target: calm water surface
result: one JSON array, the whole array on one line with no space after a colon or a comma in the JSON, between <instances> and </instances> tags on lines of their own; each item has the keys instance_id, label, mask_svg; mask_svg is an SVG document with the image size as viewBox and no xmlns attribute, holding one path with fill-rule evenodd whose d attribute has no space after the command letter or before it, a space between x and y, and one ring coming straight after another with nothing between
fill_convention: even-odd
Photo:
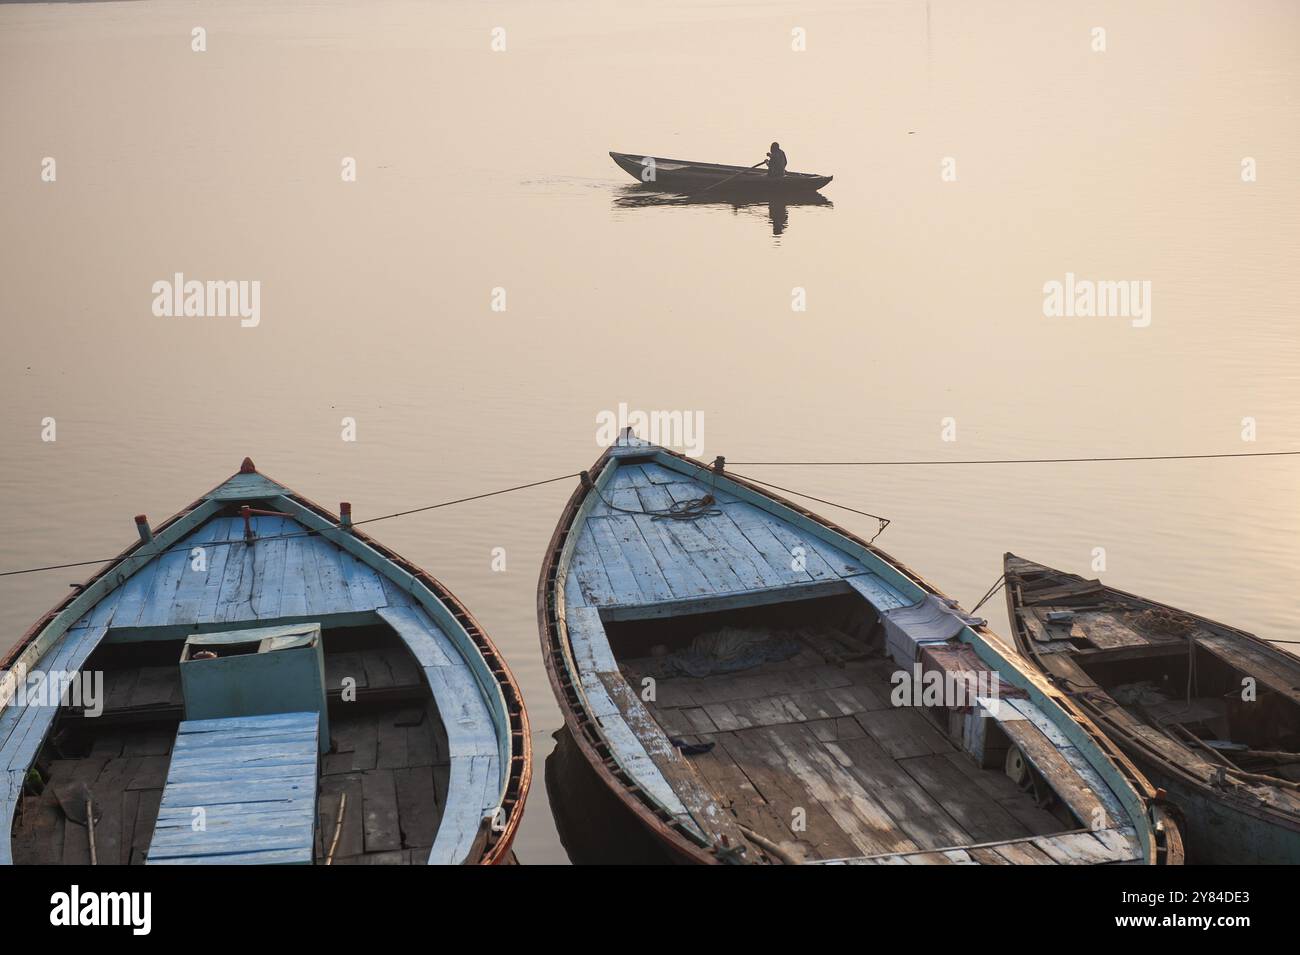
<instances>
[{"instance_id":1,"label":"calm water surface","mask_svg":"<svg viewBox=\"0 0 1300 955\"><path fill-rule=\"evenodd\" d=\"M595 460L596 414L617 407L702 413L705 453L737 461L984 458L1274 450L1300 447L1300 183L1300 7L1288 2L1093 2L1072 13L1035 3L665 2L323 2L0 4L0 318L1 569L113 555L133 537L132 515L167 516L234 471L242 457L320 502L353 501L357 519L570 472ZM748 470L765 479L893 518L879 543L969 606L996 577L1006 549L1091 576L1093 548L1106 548L1105 581L1280 639L1295 639L1300 540L1300 461L1271 459L1135 464ZM445 580L479 615L522 681L536 732L538 770L517 848L524 863L564 862L540 769L560 719L540 661L534 611L535 569L569 487L561 484L373 526L380 539ZM824 204L647 203L605 154L611 149L749 165L778 138L796 170L835 174ZM151 285L174 275L262 282L261 321L153 317ZM1043 317L1043 284L1066 277L1152 282L1151 319ZM0 647L10 645L83 571L0 578ZM822 507L830 517L869 536L873 521ZM190 51L193 27L207 29L207 53ZM343 417L357 419L357 441L340 440ZM1092 27L1106 28L1106 52L1092 52ZM807 30L807 51L790 51L793 28ZM1242 158L1255 158L1258 181L1242 182ZM356 158L357 181L341 181L343 157ZM506 28L506 52L490 51L495 26ZM40 181L45 156L56 159L57 181ZM491 571L494 547L506 548L507 571ZM57 441L40 440L44 417L56 419ZM491 310L493 288L506 289L506 311ZM955 419L956 442L942 441L942 419ZM791 310L793 289L805 289L807 311ZM988 612L1005 632L1000 598ZM1249 416L1259 439L1240 438Z\"/></svg>"}]
</instances>

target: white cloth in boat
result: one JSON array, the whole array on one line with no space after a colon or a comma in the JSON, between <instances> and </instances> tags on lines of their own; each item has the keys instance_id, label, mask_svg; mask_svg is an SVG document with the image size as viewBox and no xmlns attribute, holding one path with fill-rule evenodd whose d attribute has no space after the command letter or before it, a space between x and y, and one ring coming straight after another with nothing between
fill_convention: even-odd
<instances>
[{"instance_id":1,"label":"white cloth in boat","mask_svg":"<svg viewBox=\"0 0 1300 955\"><path fill-rule=\"evenodd\" d=\"M964 614L953 601L930 594L916 604L884 611L880 614L886 634L886 646L890 656L900 665L910 666L917 660L921 644L944 643L959 633L964 626L981 626L986 620Z\"/></svg>"}]
</instances>

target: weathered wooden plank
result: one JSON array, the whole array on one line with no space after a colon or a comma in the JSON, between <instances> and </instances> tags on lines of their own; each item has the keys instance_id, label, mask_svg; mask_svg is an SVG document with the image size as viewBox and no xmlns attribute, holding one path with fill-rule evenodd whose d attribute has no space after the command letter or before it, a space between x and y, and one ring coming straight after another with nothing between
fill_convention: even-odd
<instances>
[{"instance_id":1,"label":"weathered wooden plank","mask_svg":"<svg viewBox=\"0 0 1300 955\"><path fill-rule=\"evenodd\" d=\"M254 576L251 604L257 614L258 619L273 619L279 616L286 581L288 550L288 541L281 536L291 527L284 518L253 518L256 540L251 544Z\"/></svg>"},{"instance_id":2,"label":"weathered wooden plank","mask_svg":"<svg viewBox=\"0 0 1300 955\"><path fill-rule=\"evenodd\" d=\"M459 662L459 656L444 634L420 608L405 606L386 606L378 609L378 615L395 630L421 667L447 667Z\"/></svg>"},{"instance_id":3,"label":"weathered wooden plank","mask_svg":"<svg viewBox=\"0 0 1300 955\"><path fill-rule=\"evenodd\" d=\"M623 559L631 569L644 599L649 601L671 599L676 595L670 582L651 549L643 534L635 516L617 513L606 520L610 539L620 549Z\"/></svg>"},{"instance_id":4,"label":"weathered wooden plank","mask_svg":"<svg viewBox=\"0 0 1300 955\"><path fill-rule=\"evenodd\" d=\"M749 505L735 504L722 509L725 516L750 545L765 564L776 577L776 582L787 584L805 582L815 579L808 570L806 555L795 555L779 540L755 509L743 510ZM825 578L832 576L831 570L826 568Z\"/></svg>"},{"instance_id":5,"label":"weathered wooden plank","mask_svg":"<svg viewBox=\"0 0 1300 955\"><path fill-rule=\"evenodd\" d=\"M677 550L687 559L691 560L708 581L712 592L723 593L756 589L761 585L754 579L749 577L742 579L731 565L729 555L692 522L675 520L664 520L659 522L665 537L675 543Z\"/></svg>"},{"instance_id":6,"label":"weathered wooden plank","mask_svg":"<svg viewBox=\"0 0 1300 955\"><path fill-rule=\"evenodd\" d=\"M864 854L904 851L919 848L902 831L895 820L861 787L854 784L852 776L827 756L809 735L796 734L787 736L783 731L802 731L801 727L757 728L738 735L756 737L755 742L765 741L773 768L783 767L798 778L808 792L817 799L844 832Z\"/></svg>"},{"instance_id":7,"label":"weathered wooden plank","mask_svg":"<svg viewBox=\"0 0 1300 955\"><path fill-rule=\"evenodd\" d=\"M498 772L496 756L454 756L451 761L451 770L447 801L428 860L430 865L453 865L471 861L467 857L481 826L488 824L485 815L495 801L495 788Z\"/></svg>"},{"instance_id":8,"label":"weathered wooden plank","mask_svg":"<svg viewBox=\"0 0 1300 955\"><path fill-rule=\"evenodd\" d=\"M239 546L237 542L242 539L242 522L233 518L214 518L208 526L213 529L213 545L209 548L207 556L208 569L204 583L193 611L193 622L198 623L210 623L218 620L217 613L221 592L225 583L225 572L232 553ZM185 619L184 612L178 609L173 612L181 619Z\"/></svg>"},{"instance_id":9,"label":"weathered wooden plank","mask_svg":"<svg viewBox=\"0 0 1300 955\"><path fill-rule=\"evenodd\" d=\"M352 610L357 612L374 610L387 606L388 599L378 575L353 555L340 550L337 555L340 571L344 579Z\"/></svg>"},{"instance_id":10,"label":"weathered wooden plank","mask_svg":"<svg viewBox=\"0 0 1300 955\"><path fill-rule=\"evenodd\" d=\"M341 550L336 546L322 537L309 537L315 567L319 598L325 613L346 613L354 611L353 600L341 564Z\"/></svg>"},{"instance_id":11,"label":"weathered wooden plank","mask_svg":"<svg viewBox=\"0 0 1300 955\"><path fill-rule=\"evenodd\" d=\"M579 583L585 604L595 606L617 603L617 588L612 584L600 559L594 540L590 534L584 532L579 534L574 546L572 562L568 571Z\"/></svg>"},{"instance_id":12,"label":"weathered wooden plank","mask_svg":"<svg viewBox=\"0 0 1300 955\"><path fill-rule=\"evenodd\" d=\"M199 622L202 603L209 587L219 586L227 548L224 544L229 529L227 524L215 519L188 536L181 548L185 559L172 603L165 618L169 624L194 624Z\"/></svg>"},{"instance_id":13,"label":"weathered wooden plank","mask_svg":"<svg viewBox=\"0 0 1300 955\"><path fill-rule=\"evenodd\" d=\"M872 573L845 576L845 581L875 608L879 610L895 609L907 605L905 596L886 583L883 579Z\"/></svg>"},{"instance_id":14,"label":"weathered wooden plank","mask_svg":"<svg viewBox=\"0 0 1300 955\"><path fill-rule=\"evenodd\" d=\"M752 540L766 536L772 538L784 556L776 552L770 553L771 561L783 561L788 565L797 562L812 580L836 579L840 576L811 544L809 539L795 527L750 504L738 503L726 507L728 514L743 533ZM763 549L766 557L771 544L767 544Z\"/></svg>"},{"instance_id":15,"label":"weathered wooden plank","mask_svg":"<svg viewBox=\"0 0 1300 955\"><path fill-rule=\"evenodd\" d=\"M1119 861L1128 861L1132 856L1126 852L1116 852L1090 832L1073 832L1038 837L1033 840L1034 845L1059 864L1083 864L1088 865Z\"/></svg>"},{"instance_id":16,"label":"weathered wooden plank","mask_svg":"<svg viewBox=\"0 0 1300 955\"><path fill-rule=\"evenodd\" d=\"M401 828L407 845L430 847L435 839L441 813L437 802L432 766L397 768L393 773L397 796ZM418 862L423 865L427 860L428 852L427 847Z\"/></svg>"},{"instance_id":17,"label":"weathered wooden plank","mask_svg":"<svg viewBox=\"0 0 1300 955\"><path fill-rule=\"evenodd\" d=\"M140 627L164 626L172 623L172 609L183 578L190 566L189 548L183 544L157 557L158 570L136 624Z\"/></svg>"},{"instance_id":18,"label":"weathered wooden plank","mask_svg":"<svg viewBox=\"0 0 1300 955\"><path fill-rule=\"evenodd\" d=\"M309 539L299 536L286 540L286 561L279 616L284 617L300 617L308 613L319 614L325 611L319 593L319 582L315 572L315 564ZM301 528L290 525L292 532L301 532Z\"/></svg>"},{"instance_id":19,"label":"weathered wooden plank","mask_svg":"<svg viewBox=\"0 0 1300 955\"><path fill-rule=\"evenodd\" d=\"M315 836L319 715L314 712L182 722L179 728L148 852L149 864L188 864L213 862L264 863L269 859L306 864L312 861Z\"/></svg>"},{"instance_id":20,"label":"weathered wooden plank","mask_svg":"<svg viewBox=\"0 0 1300 955\"><path fill-rule=\"evenodd\" d=\"M362 774L362 808L364 831L364 845L366 853L391 851L401 847L396 788L391 770L379 769Z\"/></svg>"},{"instance_id":21,"label":"weathered wooden plank","mask_svg":"<svg viewBox=\"0 0 1300 955\"><path fill-rule=\"evenodd\" d=\"M944 757L969 780L973 786L993 799L1033 835L1051 834L1060 831L1062 824L1056 817L1027 799L1012 780L999 770L985 770L976 765L970 756L963 752L953 752Z\"/></svg>"},{"instance_id":22,"label":"weathered wooden plank","mask_svg":"<svg viewBox=\"0 0 1300 955\"><path fill-rule=\"evenodd\" d=\"M605 620L616 621L658 618L692 614L700 614L768 605L848 593L852 591L844 580L837 578L784 585L776 587L734 591L648 603L621 605L607 605L604 609Z\"/></svg>"},{"instance_id":23,"label":"weathered wooden plank","mask_svg":"<svg viewBox=\"0 0 1300 955\"><path fill-rule=\"evenodd\" d=\"M930 755L901 760L899 764L957 823L975 842L988 842L1026 837L1034 835L995 800L972 785L968 777L949 761L945 755Z\"/></svg>"},{"instance_id":24,"label":"weathered wooden plank","mask_svg":"<svg viewBox=\"0 0 1300 955\"><path fill-rule=\"evenodd\" d=\"M567 631L575 662L580 672L618 672L619 668L605 633L598 609L589 607L575 607L567 610L565 617Z\"/></svg>"},{"instance_id":25,"label":"weathered wooden plank","mask_svg":"<svg viewBox=\"0 0 1300 955\"><path fill-rule=\"evenodd\" d=\"M856 713L855 718L867 733L874 739L895 759L905 759L911 757L952 752L954 747L932 726L918 710L911 708Z\"/></svg>"},{"instance_id":26,"label":"weathered wooden plank","mask_svg":"<svg viewBox=\"0 0 1300 955\"><path fill-rule=\"evenodd\" d=\"M976 841L968 830L961 826L943 803L921 786L901 768L901 764L890 758L878 758L869 738L842 740L833 745L842 769L895 821L896 828L920 848L933 849L971 844Z\"/></svg>"},{"instance_id":27,"label":"weathered wooden plank","mask_svg":"<svg viewBox=\"0 0 1300 955\"><path fill-rule=\"evenodd\" d=\"M1107 827L1123 820L1112 818L1098 794L1084 781L1058 748L1049 740L1028 720L999 720L999 725L1083 825L1099 828Z\"/></svg>"},{"instance_id":28,"label":"weathered wooden plank","mask_svg":"<svg viewBox=\"0 0 1300 955\"><path fill-rule=\"evenodd\" d=\"M140 667L132 691L129 704L131 708L164 705L170 701L174 684L180 681L178 665L162 666Z\"/></svg>"},{"instance_id":29,"label":"weathered wooden plank","mask_svg":"<svg viewBox=\"0 0 1300 955\"><path fill-rule=\"evenodd\" d=\"M135 626L146 607L160 565L158 559L151 559L116 589L121 592L114 618L115 627ZM130 558L132 563L137 562L139 558Z\"/></svg>"},{"instance_id":30,"label":"weathered wooden plank","mask_svg":"<svg viewBox=\"0 0 1300 955\"><path fill-rule=\"evenodd\" d=\"M499 746L494 724L479 687L468 666L425 667L425 672L447 735L449 751L452 756L473 755L499 755Z\"/></svg>"},{"instance_id":31,"label":"weathered wooden plank","mask_svg":"<svg viewBox=\"0 0 1300 955\"><path fill-rule=\"evenodd\" d=\"M720 733L715 739L726 756L731 759L762 797L783 831L789 833L779 840L773 839L780 844L794 835L790 827L798 820L806 827L798 836L808 855L817 858L831 858L859 855L862 851L816 797L806 789L798 777L773 756L767 745L749 740L748 734ZM768 830L760 829L756 830L768 835Z\"/></svg>"},{"instance_id":32,"label":"weathered wooden plank","mask_svg":"<svg viewBox=\"0 0 1300 955\"><path fill-rule=\"evenodd\" d=\"M669 587L673 598L689 598L702 596L711 593L709 582L691 560L683 560L666 535L660 533L659 522L649 515L622 515L616 520L631 520Z\"/></svg>"},{"instance_id":33,"label":"weathered wooden plank","mask_svg":"<svg viewBox=\"0 0 1300 955\"><path fill-rule=\"evenodd\" d=\"M408 766L408 752L406 727L394 725L391 715L378 720L378 742L376 763L379 770L394 770Z\"/></svg>"},{"instance_id":34,"label":"weathered wooden plank","mask_svg":"<svg viewBox=\"0 0 1300 955\"><path fill-rule=\"evenodd\" d=\"M626 724L636 736L647 754L676 794L694 822L712 843L720 844L724 838L729 845L745 845L744 840L732 817L718 803L714 795L695 772L688 759L673 746L639 698L626 683L620 673L600 673L602 683Z\"/></svg>"},{"instance_id":35,"label":"weathered wooden plank","mask_svg":"<svg viewBox=\"0 0 1300 955\"><path fill-rule=\"evenodd\" d=\"M243 540L242 527L231 531L232 539L238 537L237 541L227 546L227 556L221 581L219 595L211 611L210 621L226 623L258 619L252 604L255 560L254 549Z\"/></svg>"}]
</instances>

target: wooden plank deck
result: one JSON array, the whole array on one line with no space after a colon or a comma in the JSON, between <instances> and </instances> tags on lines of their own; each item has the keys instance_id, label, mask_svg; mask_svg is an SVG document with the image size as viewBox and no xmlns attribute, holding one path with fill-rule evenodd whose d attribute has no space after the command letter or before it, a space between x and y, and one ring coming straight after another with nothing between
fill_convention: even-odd
<instances>
[{"instance_id":1,"label":"wooden plank deck","mask_svg":"<svg viewBox=\"0 0 1300 955\"><path fill-rule=\"evenodd\" d=\"M316 713L293 713L186 721L179 728L147 857L148 864L311 864L314 854L320 716Z\"/></svg>"},{"instance_id":2,"label":"wooden plank deck","mask_svg":"<svg viewBox=\"0 0 1300 955\"><path fill-rule=\"evenodd\" d=\"M768 592L779 593L781 588L825 582L847 581L880 610L906 605L910 600L848 553L734 495L714 489L704 482L653 463L620 463L580 528L568 574L578 585L568 590L568 606L611 608L695 600L726 595ZM692 521L655 518L671 506L712 494L717 512Z\"/></svg>"},{"instance_id":3,"label":"wooden plank deck","mask_svg":"<svg viewBox=\"0 0 1300 955\"><path fill-rule=\"evenodd\" d=\"M288 518L260 516L250 519L257 538L251 545L244 538L242 518L217 517L190 535L172 551L131 577L115 593L114 629L177 627L371 612L391 603L378 574L321 536L306 534L303 526ZM203 560L195 564L194 549L201 548Z\"/></svg>"},{"instance_id":4,"label":"wooden plank deck","mask_svg":"<svg viewBox=\"0 0 1300 955\"><path fill-rule=\"evenodd\" d=\"M712 801L726 808L737 821L780 847L787 856L805 861L943 851L963 846L1053 836L1069 828L998 770L982 770L917 709L897 709L888 701L893 664L880 658L843 662L835 651L836 640L809 633L797 658L782 664L766 664L724 677L659 679L657 700L644 705L661 729L692 743L714 743L711 752L683 758L706 785ZM622 661L622 674L633 687L656 665L653 658ZM993 862L986 852L983 858L921 860ZM1038 848L1039 861L1053 861Z\"/></svg>"},{"instance_id":5,"label":"wooden plank deck","mask_svg":"<svg viewBox=\"0 0 1300 955\"><path fill-rule=\"evenodd\" d=\"M334 865L369 864L396 851L412 864L425 864L437 833L447 795L449 761L446 740L436 715L410 705L385 707L338 707L330 718L338 751L323 758L319 779L320 798L316 862L322 862L338 823L339 795L348 793ZM159 812L175 729L125 727L96 739L97 752L86 758L53 760L43 795L21 797L22 811L13 828L14 862L29 864L90 863L86 828L66 819L56 797L57 791L86 784L102 814L96 825L97 856L99 865L142 864ZM402 766L381 767L378 741L404 737ZM385 828L400 835L397 844L381 835ZM371 845L366 842L367 823L370 827ZM396 825L392 821L394 790Z\"/></svg>"},{"instance_id":6,"label":"wooden plank deck","mask_svg":"<svg viewBox=\"0 0 1300 955\"><path fill-rule=\"evenodd\" d=\"M1142 859L1134 828L1114 828L1094 831L1079 831L1013 840L991 841L977 846L824 860L820 864L837 865L1007 865L1084 865L1132 863Z\"/></svg>"}]
</instances>

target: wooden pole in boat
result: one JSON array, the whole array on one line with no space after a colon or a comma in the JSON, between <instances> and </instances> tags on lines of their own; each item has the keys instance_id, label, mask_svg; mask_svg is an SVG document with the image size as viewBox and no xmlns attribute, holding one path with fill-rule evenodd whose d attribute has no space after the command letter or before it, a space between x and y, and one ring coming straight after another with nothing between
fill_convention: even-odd
<instances>
[{"instance_id":1,"label":"wooden pole in boat","mask_svg":"<svg viewBox=\"0 0 1300 955\"><path fill-rule=\"evenodd\" d=\"M345 791L341 795L339 808L334 833L325 863L327 866L332 865L335 852L340 838L341 832L347 800L347 795Z\"/></svg>"},{"instance_id":2,"label":"wooden pole in boat","mask_svg":"<svg viewBox=\"0 0 1300 955\"><path fill-rule=\"evenodd\" d=\"M97 850L95 836L93 799L87 789L85 804L86 810L88 837L88 842L91 865L97 865Z\"/></svg>"},{"instance_id":3,"label":"wooden pole in boat","mask_svg":"<svg viewBox=\"0 0 1300 955\"><path fill-rule=\"evenodd\" d=\"M757 845L767 853L784 865L799 865L799 860L775 843L741 824L739 827L746 838Z\"/></svg>"},{"instance_id":4,"label":"wooden pole in boat","mask_svg":"<svg viewBox=\"0 0 1300 955\"><path fill-rule=\"evenodd\" d=\"M699 195L739 177L747 172L765 164L769 161L766 159L751 166L746 169L709 186L697 193L693 193L693 195Z\"/></svg>"}]
</instances>

